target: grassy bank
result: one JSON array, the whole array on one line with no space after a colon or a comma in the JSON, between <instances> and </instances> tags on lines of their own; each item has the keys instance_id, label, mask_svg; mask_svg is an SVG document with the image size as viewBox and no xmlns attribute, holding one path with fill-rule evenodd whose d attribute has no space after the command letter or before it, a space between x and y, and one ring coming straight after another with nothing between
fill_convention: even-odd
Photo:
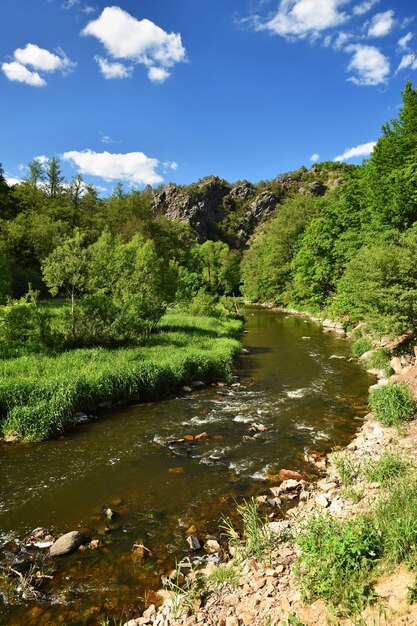
<instances>
[{"instance_id":1,"label":"grassy bank","mask_svg":"<svg viewBox=\"0 0 417 626\"><path fill-rule=\"evenodd\" d=\"M0 425L3 435L17 434L27 440L38 441L53 437L72 424L74 412L91 410L102 402L126 400L134 402L155 398L159 394L173 391L192 380L201 379L208 381L230 377L234 361L241 347L237 337L241 329L241 321L234 319L219 319L171 314L164 316L159 325L159 333L144 339L140 347L117 349L98 348L73 350L62 353L23 354L14 358L4 359L0 365Z\"/></svg>"}]
</instances>

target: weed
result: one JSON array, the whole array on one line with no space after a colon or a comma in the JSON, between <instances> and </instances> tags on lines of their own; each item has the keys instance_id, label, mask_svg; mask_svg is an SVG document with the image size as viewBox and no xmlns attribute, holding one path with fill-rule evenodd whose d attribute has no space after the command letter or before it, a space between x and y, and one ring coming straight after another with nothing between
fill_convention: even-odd
<instances>
[{"instance_id":1,"label":"weed","mask_svg":"<svg viewBox=\"0 0 417 626\"><path fill-rule=\"evenodd\" d=\"M371 411L377 419L387 426L400 426L404 423L412 419L416 411L416 405L409 388L406 383L400 383L398 384L388 384L373 390L372 391L369 399Z\"/></svg>"},{"instance_id":2,"label":"weed","mask_svg":"<svg viewBox=\"0 0 417 626\"><path fill-rule=\"evenodd\" d=\"M288 615L286 619L287 620L285 626L304 626L304 624L299 620L297 616L291 613L291 614Z\"/></svg>"},{"instance_id":3,"label":"weed","mask_svg":"<svg viewBox=\"0 0 417 626\"><path fill-rule=\"evenodd\" d=\"M263 562L269 555L273 546L272 535L268 528L267 519L262 519L259 515L259 506L253 498L248 501L244 500L243 504L237 506L237 512L242 521L242 539L235 529L230 519L224 519L222 525L230 544L235 548L237 553L243 558L254 558L258 561Z\"/></svg>"},{"instance_id":4,"label":"weed","mask_svg":"<svg viewBox=\"0 0 417 626\"><path fill-rule=\"evenodd\" d=\"M376 560L381 552L381 540L380 535L369 520L361 516L340 523L328 515L308 521L308 525L296 540L300 553L296 566L296 574L305 600L310 602L317 598L321 598L330 602L335 606L340 606L348 610L354 610L370 601L372 594L369 579Z\"/></svg>"},{"instance_id":5,"label":"weed","mask_svg":"<svg viewBox=\"0 0 417 626\"><path fill-rule=\"evenodd\" d=\"M410 462L393 452L386 451L378 460L368 462L364 468L364 472L367 479L372 482L376 482L383 484L405 474L410 467Z\"/></svg>"},{"instance_id":6,"label":"weed","mask_svg":"<svg viewBox=\"0 0 417 626\"><path fill-rule=\"evenodd\" d=\"M357 357L359 357L363 354L367 352L372 349L372 344L370 340L365 337L359 337L352 345L352 354Z\"/></svg>"},{"instance_id":7,"label":"weed","mask_svg":"<svg viewBox=\"0 0 417 626\"><path fill-rule=\"evenodd\" d=\"M404 561L411 567L417 567L417 477L408 474L394 484L389 486L387 497L379 503L373 515L374 525L382 536L383 556L389 566L394 566Z\"/></svg>"},{"instance_id":8,"label":"weed","mask_svg":"<svg viewBox=\"0 0 417 626\"><path fill-rule=\"evenodd\" d=\"M232 561L225 564L220 564L216 566L211 570L206 579L206 584L209 591L218 594L226 591L232 591L238 587L241 575L241 571L239 566L234 562Z\"/></svg>"},{"instance_id":9,"label":"weed","mask_svg":"<svg viewBox=\"0 0 417 626\"><path fill-rule=\"evenodd\" d=\"M373 352L366 361L366 367L369 369L375 369L382 370L387 377L391 374L392 370L390 366L390 351L386 348L379 348Z\"/></svg>"},{"instance_id":10,"label":"weed","mask_svg":"<svg viewBox=\"0 0 417 626\"><path fill-rule=\"evenodd\" d=\"M345 500L349 500L354 504L356 504L362 500L364 495L363 492L360 491L352 487L346 487L342 489L342 496Z\"/></svg>"},{"instance_id":11,"label":"weed","mask_svg":"<svg viewBox=\"0 0 417 626\"><path fill-rule=\"evenodd\" d=\"M334 452L332 455L332 460L335 466L339 476L343 484L347 486L351 486L359 475L359 467L351 458L346 452L342 451L340 452Z\"/></svg>"}]
</instances>

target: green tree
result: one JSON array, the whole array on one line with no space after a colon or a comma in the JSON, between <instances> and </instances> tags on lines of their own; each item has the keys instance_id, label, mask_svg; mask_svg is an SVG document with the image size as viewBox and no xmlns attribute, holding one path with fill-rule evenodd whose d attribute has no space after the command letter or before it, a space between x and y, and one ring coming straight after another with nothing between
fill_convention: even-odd
<instances>
[{"instance_id":1,"label":"green tree","mask_svg":"<svg viewBox=\"0 0 417 626\"><path fill-rule=\"evenodd\" d=\"M46 166L45 177L45 188L48 195L53 198L62 194L64 189L63 184L65 180L61 170L59 159L53 156L48 162Z\"/></svg>"},{"instance_id":2,"label":"green tree","mask_svg":"<svg viewBox=\"0 0 417 626\"><path fill-rule=\"evenodd\" d=\"M43 278L52 295L55 296L62 290L68 294L71 300L71 334L74 345L77 340L76 311L76 298L84 292L87 272L87 263L88 259L87 252L85 245L85 236L79 231L75 231L74 237L68 239L54 250L45 260L42 265Z\"/></svg>"}]
</instances>

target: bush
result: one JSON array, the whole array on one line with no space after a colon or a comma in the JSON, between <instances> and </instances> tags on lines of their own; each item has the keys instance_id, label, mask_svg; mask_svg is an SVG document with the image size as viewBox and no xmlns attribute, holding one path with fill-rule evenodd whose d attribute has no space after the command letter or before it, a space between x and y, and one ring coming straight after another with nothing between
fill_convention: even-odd
<instances>
[{"instance_id":1,"label":"bush","mask_svg":"<svg viewBox=\"0 0 417 626\"><path fill-rule=\"evenodd\" d=\"M382 539L383 554L384 558L389 565L394 566L404 561L412 568L416 568L417 564L417 478L408 476L391 486L388 497L381 502L374 513L374 526L380 532Z\"/></svg>"},{"instance_id":2,"label":"bush","mask_svg":"<svg viewBox=\"0 0 417 626\"><path fill-rule=\"evenodd\" d=\"M386 348L380 348L372 352L372 353L366 361L366 365L368 369L374 369L383 370L388 376L391 371L390 364L390 360L391 356L390 351Z\"/></svg>"},{"instance_id":3,"label":"bush","mask_svg":"<svg viewBox=\"0 0 417 626\"><path fill-rule=\"evenodd\" d=\"M361 337L355 341L352 346L352 354L357 357L361 356L372 348L372 344L370 340L364 337Z\"/></svg>"},{"instance_id":4,"label":"bush","mask_svg":"<svg viewBox=\"0 0 417 626\"><path fill-rule=\"evenodd\" d=\"M398 384L388 384L371 391L369 402L371 410L375 417L386 426L398 426L412 419L416 410L416 405L409 388L406 383L400 383Z\"/></svg>"},{"instance_id":5,"label":"bush","mask_svg":"<svg viewBox=\"0 0 417 626\"><path fill-rule=\"evenodd\" d=\"M396 478L404 474L409 469L410 465L407 460L392 452L386 452L376 461L370 461L364 468L366 477L369 481L383 484Z\"/></svg>"},{"instance_id":6,"label":"bush","mask_svg":"<svg viewBox=\"0 0 417 626\"><path fill-rule=\"evenodd\" d=\"M349 610L355 609L363 605L372 594L369 582L369 574L373 568L376 560L381 555L381 537L370 521L361 516L340 523L330 516L324 516L310 520L307 529L298 536L297 542L300 552L296 567L296 575L301 587L304 601L311 602L318 597Z\"/></svg>"}]
</instances>

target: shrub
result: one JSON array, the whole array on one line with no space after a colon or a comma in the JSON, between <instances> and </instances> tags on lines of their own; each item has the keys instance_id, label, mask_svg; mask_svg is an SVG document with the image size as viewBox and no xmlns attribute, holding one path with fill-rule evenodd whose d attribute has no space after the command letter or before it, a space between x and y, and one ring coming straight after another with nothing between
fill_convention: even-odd
<instances>
[{"instance_id":1,"label":"shrub","mask_svg":"<svg viewBox=\"0 0 417 626\"><path fill-rule=\"evenodd\" d=\"M354 356L359 357L361 356L372 348L372 344L370 340L364 337L361 337L355 341L352 346L352 352Z\"/></svg>"},{"instance_id":2,"label":"shrub","mask_svg":"<svg viewBox=\"0 0 417 626\"><path fill-rule=\"evenodd\" d=\"M381 537L370 521L361 516L340 523L330 516L324 516L309 520L308 527L296 538L300 553L296 566L296 574L305 601L311 602L318 597L330 602L335 606L341 606L349 610L356 608L367 601L372 594L369 582L369 574L381 552Z\"/></svg>"},{"instance_id":3,"label":"shrub","mask_svg":"<svg viewBox=\"0 0 417 626\"><path fill-rule=\"evenodd\" d=\"M374 514L374 526L380 532L382 539L383 554L384 558L389 565L394 566L404 561L412 568L416 568L417 564L417 478L408 475L390 487L388 497L381 501Z\"/></svg>"},{"instance_id":4,"label":"shrub","mask_svg":"<svg viewBox=\"0 0 417 626\"><path fill-rule=\"evenodd\" d=\"M397 384L388 384L371 391L369 402L371 410L375 417L386 426L399 426L405 422L412 419L416 410L416 405L409 388L406 383L401 383Z\"/></svg>"},{"instance_id":5,"label":"shrub","mask_svg":"<svg viewBox=\"0 0 417 626\"><path fill-rule=\"evenodd\" d=\"M383 370L388 376L391 372L390 363L390 351L385 348L381 348L374 351L369 357L366 361L366 365L368 369L376 369Z\"/></svg>"},{"instance_id":6,"label":"shrub","mask_svg":"<svg viewBox=\"0 0 417 626\"><path fill-rule=\"evenodd\" d=\"M376 482L383 484L388 481L392 481L393 479L403 475L409 469L410 464L407 460L392 452L386 452L376 461L370 461L364 468L366 477L369 481Z\"/></svg>"}]
</instances>

